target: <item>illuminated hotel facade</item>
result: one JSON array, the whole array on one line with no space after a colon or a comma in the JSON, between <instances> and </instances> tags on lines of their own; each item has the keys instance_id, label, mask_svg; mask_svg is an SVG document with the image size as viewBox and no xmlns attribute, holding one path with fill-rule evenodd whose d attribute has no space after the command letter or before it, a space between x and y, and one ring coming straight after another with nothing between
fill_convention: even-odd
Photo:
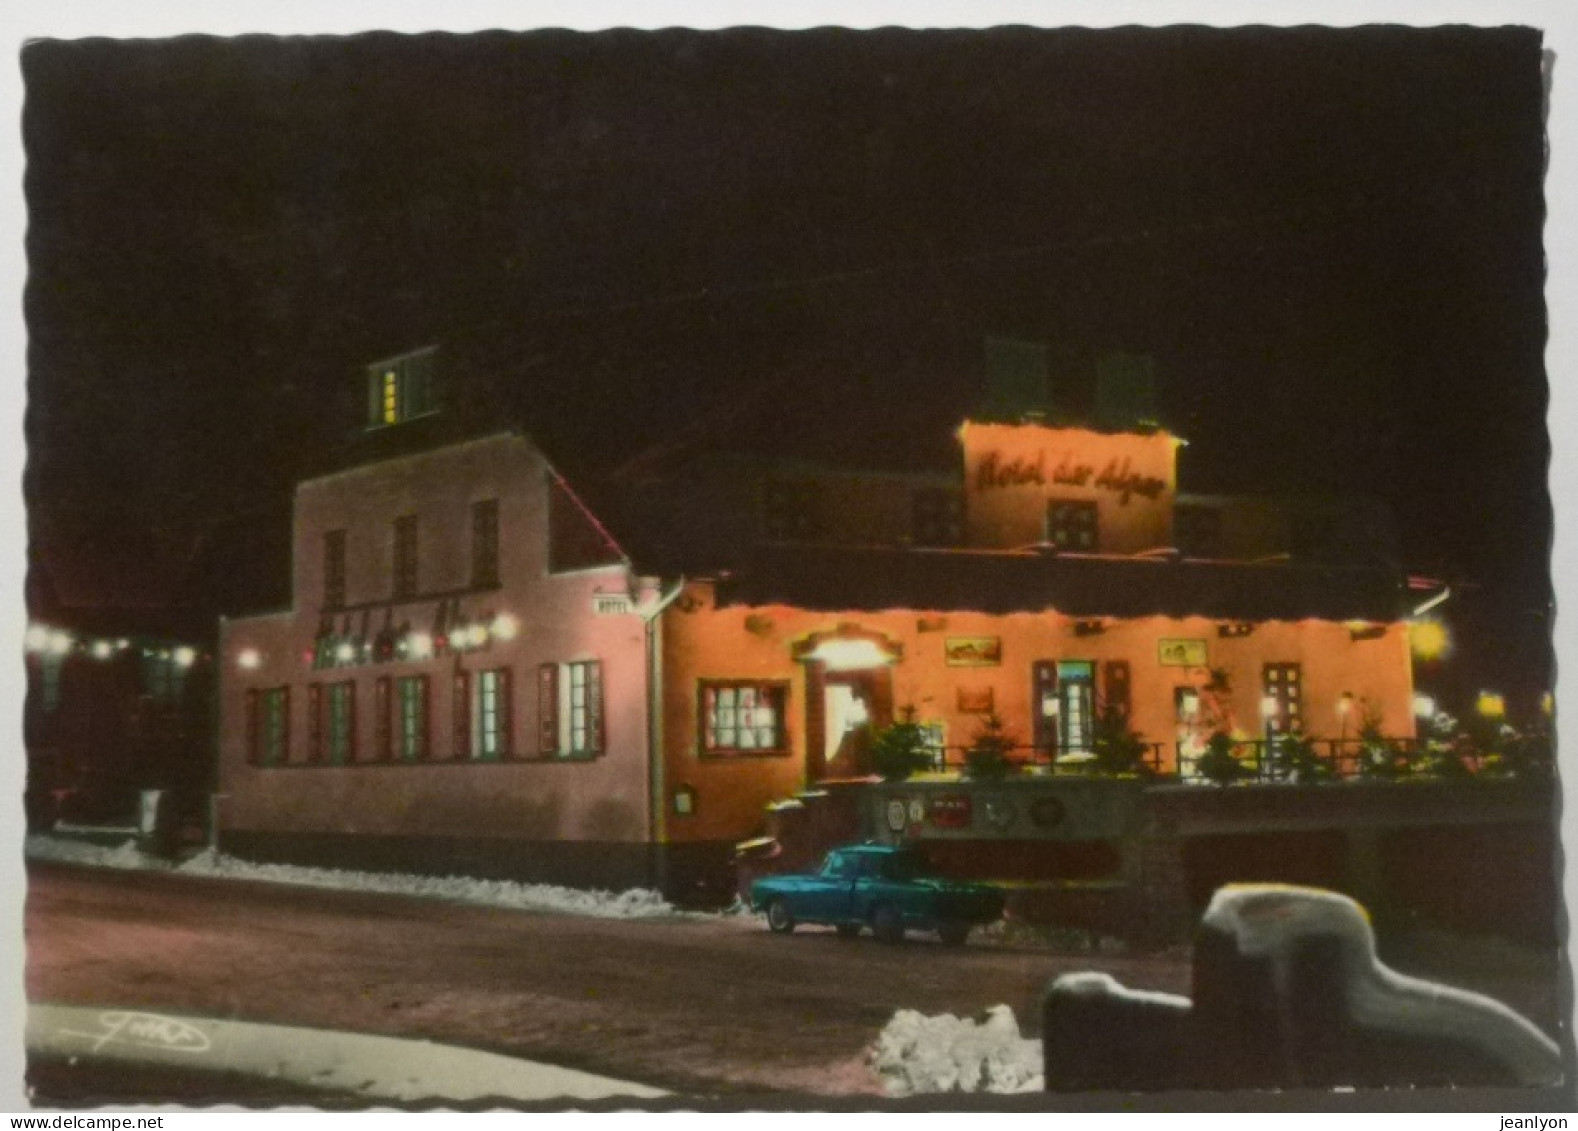
<instances>
[{"instance_id":1,"label":"illuminated hotel facade","mask_svg":"<svg viewBox=\"0 0 1578 1131\"><path fill-rule=\"evenodd\" d=\"M1154 426L1101 431L1036 423L967 423L958 432L963 466L956 475L878 474L736 460L662 472L588 495L571 486L524 433L503 430L368 460L300 484L295 498L293 607L221 624L221 843L242 854L615 885L717 872L735 843L761 832L767 805L823 781L864 775L871 734L911 711L950 763L991 715L1016 737L1024 761L1049 777L1084 765L1102 713L1115 710L1151 749L1154 769L1177 774L1216 730L1251 739L1275 732L1352 737L1363 722L1394 738L1413 735L1410 599L1384 512L1364 505L1180 495L1177 438ZM369 369L369 433L398 434L432 418L429 357Z\"/></svg>"}]
</instances>

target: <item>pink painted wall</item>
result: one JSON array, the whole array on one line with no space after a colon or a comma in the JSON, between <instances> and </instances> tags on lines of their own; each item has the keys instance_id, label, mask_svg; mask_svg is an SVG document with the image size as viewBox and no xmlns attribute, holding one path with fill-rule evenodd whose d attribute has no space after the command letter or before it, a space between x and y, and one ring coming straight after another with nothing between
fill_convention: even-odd
<instances>
[{"instance_id":1,"label":"pink painted wall","mask_svg":"<svg viewBox=\"0 0 1578 1131\"><path fill-rule=\"evenodd\" d=\"M639 842L649 837L644 629L638 614L593 615L594 594L628 592L628 571L622 566L555 575L547 571L547 462L523 436L503 434L433 452L374 464L303 483L297 490L294 537L296 607L293 611L225 621L221 633L221 821L227 830ZM518 635L472 651L424 660L361 664L315 671L306 659L319 625L324 531L347 531L347 604L372 602L371 631L381 629L387 609L394 622L431 630L440 594L458 590L461 613L476 622L507 612L518 621ZM537 665L596 659L603 665L606 744L601 756L591 761L531 760L538 757ZM453 673L508 666L511 673L511 749L516 758L495 763L473 762L454 749ZM418 674L430 677L429 760L416 764L374 762L375 679ZM354 681L357 720L353 764L340 767L306 765L308 684ZM290 686L290 766L256 768L246 762L246 690ZM472 502L491 498L500 500L500 588L469 590ZM419 516L419 597L392 602L392 521L405 513ZM236 659L249 648L261 655L257 670L241 670Z\"/></svg>"}]
</instances>

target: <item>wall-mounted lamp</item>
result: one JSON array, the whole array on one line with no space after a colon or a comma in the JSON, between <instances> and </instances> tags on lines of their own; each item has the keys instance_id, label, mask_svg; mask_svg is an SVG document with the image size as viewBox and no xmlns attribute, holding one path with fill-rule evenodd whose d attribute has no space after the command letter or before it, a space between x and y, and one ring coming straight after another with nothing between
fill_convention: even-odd
<instances>
[{"instance_id":1,"label":"wall-mounted lamp","mask_svg":"<svg viewBox=\"0 0 1578 1131\"><path fill-rule=\"evenodd\" d=\"M1240 638L1249 636L1254 630L1254 625L1250 622L1240 621L1236 622L1227 622L1218 625L1218 635L1222 638Z\"/></svg>"},{"instance_id":2,"label":"wall-mounted lamp","mask_svg":"<svg viewBox=\"0 0 1578 1131\"><path fill-rule=\"evenodd\" d=\"M1104 621L1100 619L1085 619L1074 621L1074 631L1076 636L1081 637L1100 635L1104 633L1106 626Z\"/></svg>"}]
</instances>

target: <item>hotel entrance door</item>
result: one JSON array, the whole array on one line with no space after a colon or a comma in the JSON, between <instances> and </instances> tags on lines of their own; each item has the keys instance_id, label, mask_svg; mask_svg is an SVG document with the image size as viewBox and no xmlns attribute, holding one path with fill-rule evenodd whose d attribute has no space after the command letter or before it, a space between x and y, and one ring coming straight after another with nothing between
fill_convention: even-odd
<instances>
[{"instance_id":1,"label":"hotel entrance door","mask_svg":"<svg viewBox=\"0 0 1578 1131\"><path fill-rule=\"evenodd\" d=\"M821 664L809 664L807 676L807 781L813 784L820 779L859 776L872 772L871 757L874 735L893 721L891 670L887 666L849 671L827 672Z\"/></svg>"}]
</instances>

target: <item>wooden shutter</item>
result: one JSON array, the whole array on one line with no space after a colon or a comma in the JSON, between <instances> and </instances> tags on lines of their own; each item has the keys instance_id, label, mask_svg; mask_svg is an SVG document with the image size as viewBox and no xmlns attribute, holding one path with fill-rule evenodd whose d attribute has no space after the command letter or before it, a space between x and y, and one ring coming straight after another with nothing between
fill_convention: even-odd
<instances>
[{"instance_id":1,"label":"wooden shutter","mask_svg":"<svg viewBox=\"0 0 1578 1131\"><path fill-rule=\"evenodd\" d=\"M452 710L453 756L457 759L465 759L471 756L471 736L470 685L469 673L457 670L453 679Z\"/></svg>"},{"instance_id":2,"label":"wooden shutter","mask_svg":"<svg viewBox=\"0 0 1578 1131\"><path fill-rule=\"evenodd\" d=\"M375 426L382 423L382 367L373 367L368 370L367 376L368 398L368 426Z\"/></svg>"},{"instance_id":3,"label":"wooden shutter","mask_svg":"<svg viewBox=\"0 0 1578 1131\"><path fill-rule=\"evenodd\" d=\"M1102 666L1102 701L1101 710L1115 709L1126 719L1130 716L1131 706L1131 676L1129 662L1120 660L1106 661Z\"/></svg>"},{"instance_id":4,"label":"wooden shutter","mask_svg":"<svg viewBox=\"0 0 1578 1131\"><path fill-rule=\"evenodd\" d=\"M559 695L558 690L559 672L557 663L545 663L539 666L538 690L539 754L550 755L558 752L559 721L558 712Z\"/></svg>"},{"instance_id":5,"label":"wooden shutter","mask_svg":"<svg viewBox=\"0 0 1578 1131\"><path fill-rule=\"evenodd\" d=\"M600 660L587 663L587 677L586 681L588 746L590 750L597 753L603 752L605 748L604 714L603 703L603 684Z\"/></svg>"},{"instance_id":6,"label":"wooden shutter","mask_svg":"<svg viewBox=\"0 0 1578 1131\"><path fill-rule=\"evenodd\" d=\"M314 683L308 686L308 761L312 763L322 762L323 757L323 718L322 685Z\"/></svg>"},{"instance_id":7,"label":"wooden shutter","mask_svg":"<svg viewBox=\"0 0 1578 1131\"><path fill-rule=\"evenodd\" d=\"M257 689L246 690L245 699L246 756L248 762L255 765L263 762L260 720L260 697Z\"/></svg>"},{"instance_id":8,"label":"wooden shutter","mask_svg":"<svg viewBox=\"0 0 1578 1131\"><path fill-rule=\"evenodd\" d=\"M393 734L392 711L391 680L387 677L379 677L375 682L375 747L374 756L377 761L391 760L393 753L392 732Z\"/></svg>"},{"instance_id":9,"label":"wooden shutter","mask_svg":"<svg viewBox=\"0 0 1578 1131\"><path fill-rule=\"evenodd\" d=\"M348 681L345 685L346 721L346 739L343 762L347 764L354 763L357 759L358 744L357 739L356 684Z\"/></svg>"},{"instance_id":10,"label":"wooden shutter","mask_svg":"<svg viewBox=\"0 0 1578 1131\"><path fill-rule=\"evenodd\" d=\"M278 762L284 764L290 762L291 706L291 690L289 684L279 688L280 704L280 745L278 753Z\"/></svg>"},{"instance_id":11,"label":"wooden shutter","mask_svg":"<svg viewBox=\"0 0 1578 1131\"><path fill-rule=\"evenodd\" d=\"M1057 661L1044 660L1034 662L1032 669L1032 715L1034 723L1034 743L1037 749L1051 755L1056 753L1058 746L1058 717L1056 713L1048 711L1045 706L1047 699L1056 701L1058 693Z\"/></svg>"},{"instance_id":12,"label":"wooden shutter","mask_svg":"<svg viewBox=\"0 0 1578 1131\"><path fill-rule=\"evenodd\" d=\"M512 734L513 725L511 668L502 668L497 670L496 703L498 738L498 753L501 758L509 757L513 751Z\"/></svg>"}]
</instances>

